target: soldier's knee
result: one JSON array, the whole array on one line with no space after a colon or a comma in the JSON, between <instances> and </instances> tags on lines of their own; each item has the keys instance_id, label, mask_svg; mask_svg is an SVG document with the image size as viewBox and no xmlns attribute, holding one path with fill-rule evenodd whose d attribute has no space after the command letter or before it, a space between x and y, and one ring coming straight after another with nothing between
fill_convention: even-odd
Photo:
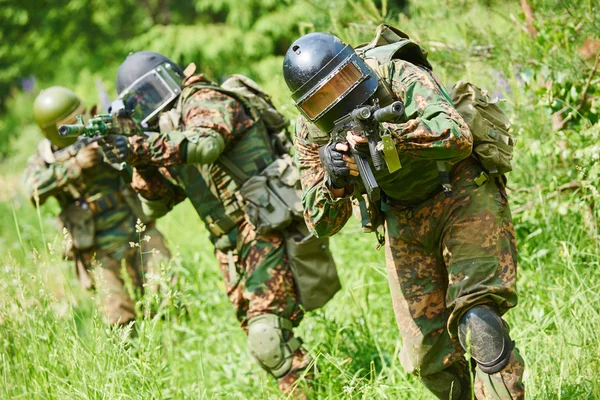
<instances>
[{"instance_id":1,"label":"soldier's knee","mask_svg":"<svg viewBox=\"0 0 600 400\"><path fill-rule=\"evenodd\" d=\"M486 305L479 305L470 309L460 318L458 332L459 341L464 349L470 352L472 357L476 362L481 371L487 374L492 374L497 372L506 366L510 358L510 354L514 347L514 343L509 336L508 328L506 324L499 315L494 308Z\"/></svg>"},{"instance_id":2,"label":"soldier's knee","mask_svg":"<svg viewBox=\"0 0 600 400\"><path fill-rule=\"evenodd\" d=\"M292 364L292 358L294 353L301 345L301 340L295 337L288 341L285 341L283 330L287 330L292 331L293 325L291 321L277 316L273 314L265 314L253 318L248 321L248 346L250 352L263 368L277 378L280 378L290 371Z\"/></svg>"}]
</instances>

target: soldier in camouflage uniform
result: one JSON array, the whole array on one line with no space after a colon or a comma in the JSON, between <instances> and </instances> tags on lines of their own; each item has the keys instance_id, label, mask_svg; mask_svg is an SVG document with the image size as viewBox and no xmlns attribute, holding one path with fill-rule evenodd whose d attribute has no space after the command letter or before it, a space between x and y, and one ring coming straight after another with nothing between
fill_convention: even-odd
<instances>
[{"instance_id":1,"label":"soldier in camouflage uniform","mask_svg":"<svg viewBox=\"0 0 600 400\"><path fill-rule=\"evenodd\" d=\"M384 224L388 278L397 322L403 338L401 361L405 370L419 375L424 385L440 399L471 399L473 389L477 399L524 399L523 375L524 363L509 335L508 325L499 317L517 304L516 281L516 241L503 176L489 177L475 158L471 157L472 135L464 120L453 107L447 94L434 75L419 47L407 40L389 47L390 54L404 53L412 62L389 56L382 65L378 62L386 49L380 48L360 55L331 34L312 33L299 39L290 47L284 61L284 76L301 113L297 121L295 143L303 190L303 203L306 221L312 232L319 236L333 235L343 227L352 214L352 197L356 195L358 168L352 150L364 156L366 139L351 130L340 139L329 137L335 122L361 104L375 104L375 98L382 107L398 99L404 103L405 117L381 124L390 136L402 167L391 174L387 168L373 173L381 191L381 202L376 206ZM447 182L440 182L448 168L452 192L445 193L443 187L450 188ZM467 348L472 356L471 369L465 357ZM473 385L470 377L474 371L476 377Z\"/></svg>"},{"instance_id":2,"label":"soldier in camouflage uniform","mask_svg":"<svg viewBox=\"0 0 600 400\"><path fill-rule=\"evenodd\" d=\"M63 124L76 122L76 116L85 114L86 110L80 99L71 91L62 87L51 87L41 92L34 102L34 117L46 139L39 143L37 154L31 157L24 175L24 184L35 206L42 205L49 197L55 197L61 208L60 220L71 236L66 255L74 258L78 278L82 286L87 289L98 288L99 300L105 318L109 324L125 325L136 319L135 303L129 294L120 273L124 267L134 287L142 293L144 281L158 281L150 273L158 270L160 262L166 262L170 256L161 234L154 226L154 222L143 215L137 196L124 181L120 173L103 160L102 153L97 143L85 143L72 138L64 138L58 135L57 127ZM136 221L139 216L147 226L145 232L136 232ZM130 246L131 242L140 243L139 234L142 238L140 247Z\"/></svg>"},{"instance_id":3,"label":"soldier in camouflage uniform","mask_svg":"<svg viewBox=\"0 0 600 400\"><path fill-rule=\"evenodd\" d=\"M157 218L170 211L174 205L186 198L190 199L210 235L225 283L227 294L236 311L236 315L247 335L250 352L264 369L278 379L279 388L286 393L292 391L295 383L309 365L310 358L293 331L302 319L304 314L292 270L284 231L280 229L262 232L255 220L248 216L249 208L240 188L242 181L248 181L281 159L273 147L264 122L250 104L199 75L194 75L195 65L191 64L185 72L163 55L150 52L139 52L129 56L119 69L116 82L119 95L129 109L135 110L136 117L151 127L158 127L161 133L146 137L136 136L129 138L118 136L108 138L103 147L108 157L116 161L124 161L135 167L134 185L139 194L148 215ZM327 257L332 257L324 241L320 251ZM268 187L264 185L258 188L263 195ZM291 163L286 170L297 174ZM297 196L299 216L302 210ZM155 79L155 75L161 75L161 81ZM173 95L159 95L170 91Z\"/></svg>"}]
</instances>

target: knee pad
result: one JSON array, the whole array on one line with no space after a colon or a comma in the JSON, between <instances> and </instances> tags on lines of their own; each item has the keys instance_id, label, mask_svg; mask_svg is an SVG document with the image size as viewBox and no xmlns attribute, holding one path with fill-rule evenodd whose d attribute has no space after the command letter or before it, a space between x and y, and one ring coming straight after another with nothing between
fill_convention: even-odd
<instances>
[{"instance_id":1,"label":"knee pad","mask_svg":"<svg viewBox=\"0 0 600 400\"><path fill-rule=\"evenodd\" d=\"M507 326L497 313L494 308L486 305L478 305L468 310L460 319L458 329L458 335L460 343L464 349L470 352L472 357L477 363L482 372L489 374L496 373L506 366L509 360L511 352L514 348L514 344L509 335Z\"/></svg>"},{"instance_id":2,"label":"knee pad","mask_svg":"<svg viewBox=\"0 0 600 400\"><path fill-rule=\"evenodd\" d=\"M249 350L253 357L258 361L262 368L277 378L284 376L292 368L292 357L294 353L301 345L301 340L295 337L286 342L284 339L283 330L292 330L293 326L291 321L277 316L273 314L265 314L250 319L248 323L248 344Z\"/></svg>"}]
</instances>

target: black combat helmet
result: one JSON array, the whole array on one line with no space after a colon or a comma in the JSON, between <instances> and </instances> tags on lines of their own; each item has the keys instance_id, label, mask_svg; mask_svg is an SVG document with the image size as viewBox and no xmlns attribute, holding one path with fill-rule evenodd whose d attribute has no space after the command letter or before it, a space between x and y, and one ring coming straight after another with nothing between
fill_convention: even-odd
<instances>
[{"instance_id":1,"label":"black combat helmet","mask_svg":"<svg viewBox=\"0 0 600 400\"><path fill-rule=\"evenodd\" d=\"M357 54L351 46L344 43L334 35L319 32L308 34L296 40L289 48L284 59L283 70L284 78L288 87L292 93L292 97L302 114L323 131L328 132L332 129L336 120L350 113L353 109L367 101L376 92L378 85L377 76Z\"/></svg>"},{"instance_id":2,"label":"black combat helmet","mask_svg":"<svg viewBox=\"0 0 600 400\"><path fill-rule=\"evenodd\" d=\"M119 96L128 110L132 110L135 116L144 126L148 126L154 118L168 106L181 93L181 85L184 75L180 67L162 54L146 51L131 53L120 66L117 73L116 85Z\"/></svg>"}]
</instances>

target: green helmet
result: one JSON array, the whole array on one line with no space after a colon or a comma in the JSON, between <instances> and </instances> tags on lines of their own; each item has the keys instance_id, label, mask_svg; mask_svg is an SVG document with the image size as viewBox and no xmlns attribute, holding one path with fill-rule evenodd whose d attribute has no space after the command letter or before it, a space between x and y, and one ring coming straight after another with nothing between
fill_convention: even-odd
<instances>
[{"instance_id":1,"label":"green helmet","mask_svg":"<svg viewBox=\"0 0 600 400\"><path fill-rule=\"evenodd\" d=\"M67 138L61 137L58 133L58 126L69 123L76 123L76 116L86 113L85 107L79 98L70 90L66 88L58 86L54 86L41 91L35 100L33 108L33 113L35 121L42 131L45 137L49 139L57 148L62 148L74 143L77 138Z\"/></svg>"}]
</instances>

